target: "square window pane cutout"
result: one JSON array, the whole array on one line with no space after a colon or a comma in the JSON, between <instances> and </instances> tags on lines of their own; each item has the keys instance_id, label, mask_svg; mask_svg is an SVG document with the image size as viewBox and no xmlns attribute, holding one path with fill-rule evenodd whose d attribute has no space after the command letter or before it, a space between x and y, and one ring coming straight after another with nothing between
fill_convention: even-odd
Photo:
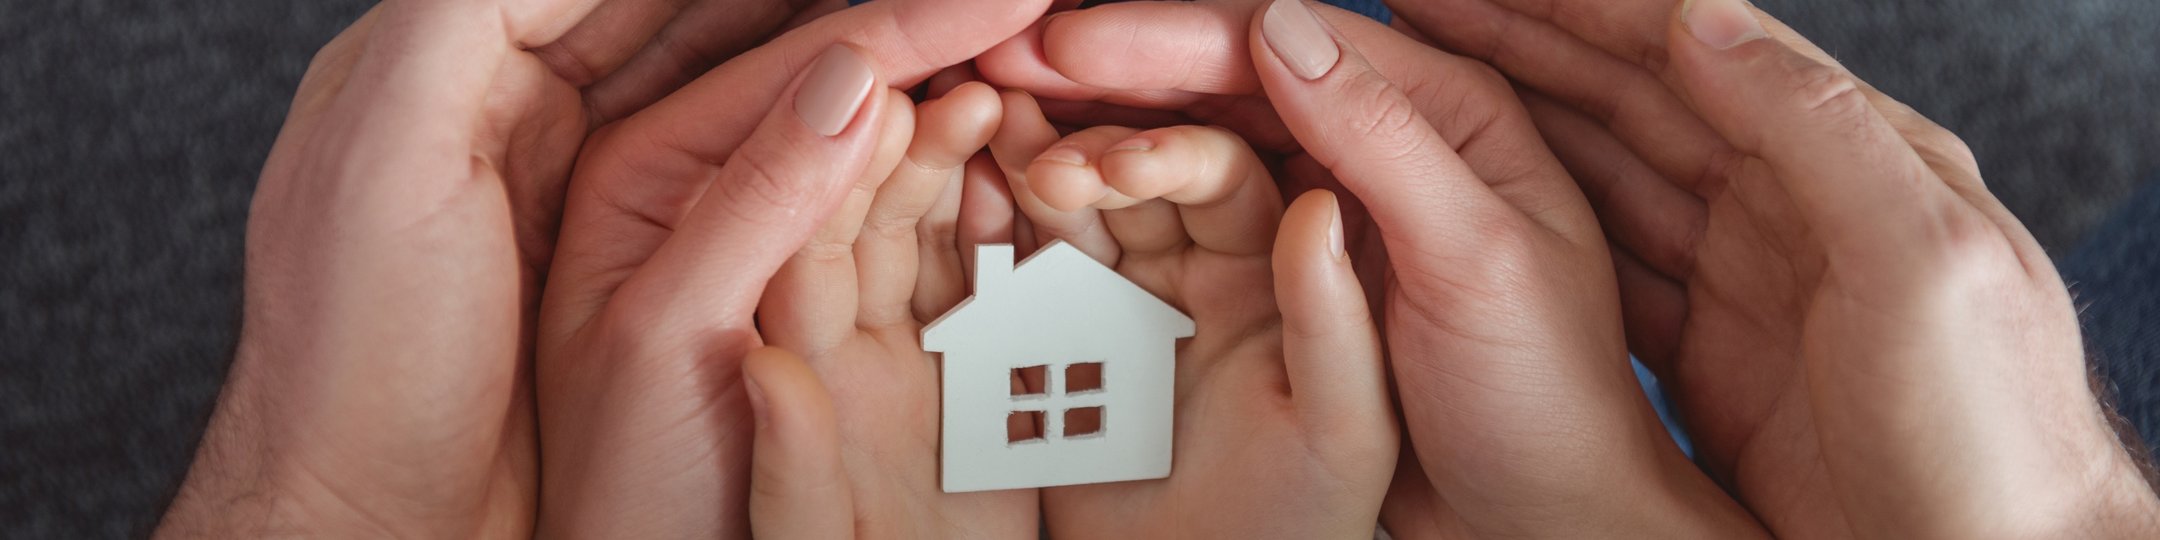
<instances>
[{"instance_id":1,"label":"square window pane cutout","mask_svg":"<svg viewBox=\"0 0 2160 540\"><path fill-rule=\"evenodd\" d=\"M1047 366L1042 365L1012 368L1012 378L1011 395L1015 398L1024 398L1041 397L1047 395L1044 388L1046 383Z\"/></svg>"},{"instance_id":2,"label":"square window pane cutout","mask_svg":"<svg viewBox=\"0 0 2160 540\"><path fill-rule=\"evenodd\" d=\"M1103 423L1103 407L1096 406L1069 409L1064 411L1063 436L1069 438L1096 435L1102 433Z\"/></svg>"},{"instance_id":3,"label":"square window pane cutout","mask_svg":"<svg viewBox=\"0 0 2160 540\"><path fill-rule=\"evenodd\" d=\"M1104 384L1104 364L1100 362L1091 362L1087 363L1077 363L1066 367L1065 376L1065 392L1069 394L1103 390Z\"/></svg>"},{"instance_id":4,"label":"square window pane cutout","mask_svg":"<svg viewBox=\"0 0 2160 540\"><path fill-rule=\"evenodd\" d=\"M1007 424L1008 444L1036 441L1044 439L1041 434L1044 417L1044 411L1015 411L1009 414Z\"/></svg>"}]
</instances>

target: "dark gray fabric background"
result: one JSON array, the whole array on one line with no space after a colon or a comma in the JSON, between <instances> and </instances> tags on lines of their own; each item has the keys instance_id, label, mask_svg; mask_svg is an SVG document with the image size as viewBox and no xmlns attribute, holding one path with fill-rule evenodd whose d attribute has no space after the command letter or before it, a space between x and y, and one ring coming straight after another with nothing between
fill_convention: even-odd
<instances>
[{"instance_id":1,"label":"dark gray fabric background","mask_svg":"<svg viewBox=\"0 0 2160 540\"><path fill-rule=\"evenodd\" d=\"M252 184L310 54L372 3L366 0L0 0L0 314L0 538L130 537L147 534L184 472L223 375L235 335L243 228ZM1976 149L1992 187L2058 257L2159 164L2153 148L2160 137L2159 3L2133 0L1964 1L1764 0L1763 5L1824 45L1864 77L1964 136Z\"/></svg>"}]
</instances>

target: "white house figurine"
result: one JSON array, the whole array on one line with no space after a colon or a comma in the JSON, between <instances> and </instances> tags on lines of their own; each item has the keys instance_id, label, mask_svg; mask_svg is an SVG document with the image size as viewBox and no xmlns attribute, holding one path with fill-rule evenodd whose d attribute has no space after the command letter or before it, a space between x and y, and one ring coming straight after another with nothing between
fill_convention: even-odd
<instances>
[{"instance_id":1,"label":"white house figurine","mask_svg":"<svg viewBox=\"0 0 2160 540\"><path fill-rule=\"evenodd\" d=\"M1011 245L978 245L974 274L974 295L922 330L924 350L942 353L942 490L956 493L1163 478L1170 475L1176 340L1195 334L1191 318L1061 240L1043 248L1016 267ZM1008 432L1007 425L1017 417L1032 420L1040 432ZM1014 389L1015 378L1041 381L1040 391Z\"/></svg>"}]
</instances>

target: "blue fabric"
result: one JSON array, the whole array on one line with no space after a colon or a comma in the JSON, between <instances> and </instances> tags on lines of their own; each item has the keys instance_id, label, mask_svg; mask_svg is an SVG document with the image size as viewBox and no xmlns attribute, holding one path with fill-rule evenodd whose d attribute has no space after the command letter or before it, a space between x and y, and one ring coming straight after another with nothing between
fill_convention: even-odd
<instances>
[{"instance_id":1,"label":"blue fabric","mask_svg":"<svg viewBox=\"0 0 2160 540\"><path fill-rule=\"evenodd\" d=\"M2160 177L2155 177L2087 237L2087 241L2060 266L2065 280L2070 284L2080 310L2087 350L2095 371L2104 378L2105 390L2116 398L2119 412L2142 436L2148 451L2160 447Z\"/></svg>"},{"instance_id":2,"label":"blue fabric","mask_svg":"<svg viewBox=\"0 0 2160 540\"><path fill-rule=\"evenodd\" d=\"M1670 399L1663 391L1659 380L1647 367L1638 360L1631 357L1630 361L1639 383L1651 401L1659 418L1681 450L1691 459L1695 457L1691 439L1677 416Z\"/></svg>"}]
</instances>

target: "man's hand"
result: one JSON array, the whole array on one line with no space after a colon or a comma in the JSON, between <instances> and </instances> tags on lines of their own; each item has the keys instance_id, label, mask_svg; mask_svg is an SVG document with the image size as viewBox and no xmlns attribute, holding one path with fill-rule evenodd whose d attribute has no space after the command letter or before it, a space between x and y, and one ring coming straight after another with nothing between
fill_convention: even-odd
<instances>
[{"instance_id":1,"label":"man's hand","mask_svg":"<svg viewBox=\"0 0 2160 540\"><path fill-rule=\"evenodd\" d=\"M2031 235L1986 191L1973 155L1954 135L1865 84L1798 35L1738 0L1580 0L1448 0L1397 3L1398 16L1450 48L1477 54L1545 96L1530 101L1538 126L1584 187L1620 249L1615 250L1632 348L1671 388L1708 466L1778 537L2151 537L2159 505L2109 428L2087 383L2076 318L2060 277Z\"/></svg>"},{"instance_id":2,"label":"man's hand","mask_svg":"<svg viewBox=\"0 0 2160 540\"><path fill-rule=\"evenodd\" d=\"M725 58L786 20L793 10L777 2L741 2L539 1L503 6L491 1L390 1L377 6L323 49L307 73L260 180L250 220L242 336L226 387L189 475L159 531L170 536L527 536L533 524L536 461L529 358L540 286L550 259L568 169L589 128L642 105L706 67L695 58ZM722 3L734 6L730 18L714 17Z\"/></svg>"}]
</instances>

